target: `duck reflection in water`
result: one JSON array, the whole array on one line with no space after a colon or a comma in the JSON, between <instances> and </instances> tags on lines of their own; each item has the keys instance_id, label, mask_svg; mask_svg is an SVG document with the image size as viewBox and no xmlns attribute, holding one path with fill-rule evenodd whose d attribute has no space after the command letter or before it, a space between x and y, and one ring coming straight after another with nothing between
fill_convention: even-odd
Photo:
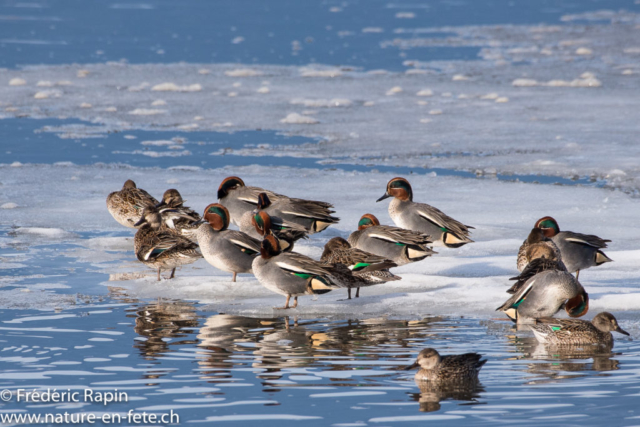
<instances>
[{"instance_id":1,"label":"duck reflection in water","mask_svg":"<svg viewBox=\"0 0 640 427\"><path fill-rule=\"evenodd\" d=\"M387 360L390 352L397 352L398 359L403 356L414 340L425 339L431 332L431 326L442 319L436 318L412 321L380 319L350 320L329 323L325 320L299 320L287 317L279 318L253 318L217 313L206 320L198 335L198 345L203 351L198 361L202 369L200 373L213 382L229 377L231 368L248 367L256 368L257 377L262 381L266 391L277 391L288 386L298 386L277 381L303 367L326 371L353 371L353 361L364 359L369 363L382 366L396 364ZM331 386L355 387L354 379L340 377L321 381L325 387L328 380ZM390 371L387 376L395 375ZM316 385L304 383L309 386Z\"/></svg>"},{"instance_id":2,"label":"duck reflection in water","mask_svg":"<svg viewBox=\"0 0 640 427\"><path fill-rule=\"evenodd\" d=\"M135 332L147 340L136 340L133 346L140 351L142 357L148 360L154 360L164 354L178 351L177 346L184 345L192 345L197 342L191 338L177 341L166 339L187 338L191 333L191 329L199 328L199 320L194 304L180 301L176 302L159 301L155 303L136 307Z\"/></svg>"}]
</instances>

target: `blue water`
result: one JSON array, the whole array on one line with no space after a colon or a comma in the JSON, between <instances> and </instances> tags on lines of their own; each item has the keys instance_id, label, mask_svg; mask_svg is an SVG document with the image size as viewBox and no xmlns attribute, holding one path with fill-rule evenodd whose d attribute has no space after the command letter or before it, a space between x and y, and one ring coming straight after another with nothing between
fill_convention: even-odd
<instances>
[{"instance_id":1,"label":"blue water","mask_svg":"<svg viewBox=\"0 0 640 427\"><path fill-rule=\"evenodd\" d=\"M546 0L542 1L510 0L460 1L441 0L396 2L385 0L308 1L220 0L208 2L192 0L172 1L116 0L96 2L78 0L25 1L7 1L0 5L0 67L39 64L89 63L125 60L132 63L171 63L183 61L197 63L246 63L300 65L315 63L360 67L367 69L403 70L404 53L394 48L381 48L380 42L398 37L392 31L397 28L421 28L468 25L560 23L561 15L604 9L638 10L640 6L632 0ZM411 49L411 59L423 61L433 60L474 59L480 49L464 47L429 47ZM396 19L397 12L414 13L414 19ZM383 33L362 32L363 28L383 28Z\"/></svg>"},{"instance_id":2,"label":"blue water","mask_svg":"<svg viewBox=\"0 0 640 427\"><path fill-rule=\"evenodd\" d=\"M30 236L3 227L0 231L0 269L7 261L21 264L3 271L3 297L13 290L11 301L1 300L1 304L15 309L0 309L0 390L10 390L12 398L0 403L0 414L47 414L103 412L125 416L129 413L177 414L181 426L193 421L225 421L243 425L260 418L261 424L274 426L301 421L315 425L394 425L398 423L443 422L453 426L513 424L534 425L635 425L640 349L640 344L619 335L614 351L589 349L561 352L538 346L529 331L516 331L510 321L432 316L428 306L411 318L358 318L347 314L327 319L284 317L255 318L220 313L216 306L187 301L137 299L115 281L106 282L122 261L102 261L103 271L80 259L74 250L81 248L84 238L123 236L131 233L84 233L65 240L64 245L45 239L29 244ZM488 360L480 374L480 384L449 390L414 382L414 370L404 370L424 347L434 347L443 354L479 352ZM18 389L80 392L80 402L40 403L15 402ZM128 400L104 404L83 401L85 387L97 392L125 392ZM68 289L39 290L51 283L64 283ZM620 314L624 326L633 322L633 315ZM32 307L36 298L49 300L38 309ZM133 260L133 250L119 254ZM172 286L166 280L156 286ZM67 296L54 303L54 296Z\"/></svg>"},{"instance_id":3,"label":"blue water","mask_svg":"<svg viewBox=\"0 0 640 427\"><path fill-rule=\"evenodd\" d=\"M232 166L258 165L321 169L339 169L349 171L369 172L373 170L401 175L436 173L441 176L452 176L475 179L488 179L495 178L499 180L546 184L604 186L606 182L588 177L570 178L555 176L506 174L498 173L492 176L477 175L473 172L453 169L354 164L352 158L323 158L333 163L321 164L318 159L293 156L270 156L267 148L263 156L235 155L234 151L266 145L275 147L284 146L298 146L318 143L315 139L296 136L288 136L272 131L207 132L203 131L180 132L160 130L132 130L124 132L108 132L97 126L92 126L76 120L45 119L41 120L20 118L0 120L0 138L3 142L2 163L28 163L51 164L59 162L70 162L80 165L103 163L112 164L125 164L137 167L154 167L197 166L205 169ZM143 145L143 141L174 140L173 148L166 146ZM85 134L94 134L95 138L60 138L66 133L75 131ZM179 156L146 156L145 152L173 154L186 153ZM95 128L95 132L87 131Z\"/></svg>"}]
</instances>

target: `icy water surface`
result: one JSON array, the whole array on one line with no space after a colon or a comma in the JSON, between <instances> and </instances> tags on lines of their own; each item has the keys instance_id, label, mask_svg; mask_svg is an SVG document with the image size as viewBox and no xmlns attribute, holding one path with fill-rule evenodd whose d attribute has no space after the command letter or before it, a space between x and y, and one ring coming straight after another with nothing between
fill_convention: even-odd
<instances>
[{"instance_id":1,"label":"icy water surface","mask_svg":"<svg viewBox=\"0 0 640 427\"><path fill-rule=\"evenodd\" d=\"M299 319L292 317L254 318L222 314L193 303L179 301L145 302L132 299L112 287L106 301L51 312L2 310L0 332L0 387L11 389L101 390L126 392L129 402L102 404L3 404L2 411L38 413L105 411L125 414L130 410L161 414L175 411L183 424L190 421L241 421L260 420L268 425L280 425L284 421L304 421L317 425L391 425L403 421L447 421L448 425L474 425L562 423L572 425L635 424L638 387L637 369L640 347L632 341L619 341L614 353L557 354L537 345L530 335L515 332L509 323L474 319L431 317L426 313L413 319ZM444 354L478 351L489 360L480 374L481 385L444 390L413 381L414 371L403 370L424 347L434 347Z\"/></svg>"},{"instance_id":2,"label":"icy water surface","mask_svg":"<svg viewBox=\"0 0 640 427\"><path fill-rule=\"evenodd\" d=\"M98 3L65 0L61 1L4 2L0 7L0 66L9 67L28 64L52 64L87 63L125 60L132 63L219 62L301 65L313 63L402 70L406 54L394 48L384 48L383 41L393 38L395 29L406 27L434 27L455 25L533 24L557 22L561 15L603 9L634 9L634 0L548 1L533 2L500 0L488 1L360 1L268 1L255 0L238 2L233 0L216 1L214 5L193 0L177 3L169 1L107 1ZM423 47L412 50L412 58L420 61L471 59L476 57L480 49L476 47ZM446 32L434 36L447 37Z\"/></svg>"},{"instance_id":3,"label":"icy water surface","mask_svg":"<svg viewBox=\"0 0 640 427\"><path fill-rule=\"evenodd\" d=\"M3 141L4 154L2 163L26 163L51 164L68 162L79 165L96 164L124 164L137 167L160 167L164 168L189 166L208 169L235 166L253 165L332 169L363 172L376 171L401 175L416 174L431 174L469 178L495 178L499 180L546 184L604 186L607 182L591 177L578 177L568 178L556 176L491 173L487 174L455 169L396 166L353 164L350 157L323 158L304 157L304 147L318 143L317 139L283 135L274 131L247 131L225 132L192 131L184 132L134 129L122 132L111 132L108 127L88 125L74 120L47 119L41 120L19 118L0 120L0 137ZM273 147L291 146L289 155L281 152L272 156ZM434 153L433 157L443 157Z\"/></svg>"},{"instance_id":4,"label":"icy water surface","mask_svg":"<svg viewBox=\"0 0 640 427\"><path fill-rule=\"evenodd\" d=\"M129 232L57 234L17 229L4 229L0 235L1 305L0 316L0 388L17 393L17 389L108 392L126 393L127 401L58 403L0 403L0 414L103 413L126 415L129 411L178 415L180 422L246 422L259 420L269 426L301 420L316 425L390 425L431 421L453 425L539 424L570 425L635 424L640 346L630 339L620 336L613 351L586 349L565 353L539 346L529 331L518 331L504 318L435 316L429 303L408 316L386 315L369 316L342 314L316 318L304 314L304 308L288 313L274 310L272 316L248 317L220 312L230 302L203 304L186 300L139 299L123 286L126 276L114 274L127 259L140 271L128 242L122 240ZM438 349L443 354L480 352L488 361L480 373L480 384L452 389L444 389L413 381L414 371L404 370L426 346ZM622 326L634 336L638 334L637 316L631 312L617 314ZM175 287L174 282L149 282L160 291ZM106 251L82 251L100 241ZM303 297L302 306L309 309L313 302Z\"/></svg>"}]
</instances>

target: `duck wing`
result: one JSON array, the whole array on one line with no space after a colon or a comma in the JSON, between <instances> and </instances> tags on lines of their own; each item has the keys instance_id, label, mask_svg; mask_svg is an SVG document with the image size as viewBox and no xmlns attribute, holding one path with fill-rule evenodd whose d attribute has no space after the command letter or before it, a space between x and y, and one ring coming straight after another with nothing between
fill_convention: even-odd
<instances>
[{"instance_id":1,"label":"duck wing","mask_svg":"<svg viewBox=\"0 0 640 427\"><path fill-rule=\"evenodd\" d=\"M469 229L474 229L474 227L462 224L462 223L452 218L436 208L427 204L421 203L416 203L415 206L419 216L441 228L443 231L452 233L459 237L468 237L470 232Z\"/></svg>"},{"instance_id":2,"label":"duck wing","mask_svg":"<svg viewBox=\"0 0 640 427\"><path fill-rule=\"evenodd\" d=\"M420 246L432 243L428 235L415 231L392 226L381 225L377 226L369 227L368 237L374 238L380 240L407 245L413 245Z\"/></svg>"},{"instance_id":3,"label":"duck wing","mask_svg":"<svg viewBox=\"0 0 640 427\"><path fill-rule=\"evenodd\" d=\"M506 293L513 294L517 293L526 282L537 274L547 270L561 270L560 266L557 260L553 260L545 258L537 258L530 262L519 275L511 278L508 280L516 280L516 282Z\"/></svg>"},{"instance_id":4,"label":"duck wing","mask_svg":"<svg viewBox=\"0 0 640 427\"><path fill-rule=\"evenodd\" d=\"M607 243L612 241L610 240L606 240L594 235L589 235L567 231L563 233L563 239L568 242L585 245L600 249L607 248Z\"/></svg>"}]
</instances>

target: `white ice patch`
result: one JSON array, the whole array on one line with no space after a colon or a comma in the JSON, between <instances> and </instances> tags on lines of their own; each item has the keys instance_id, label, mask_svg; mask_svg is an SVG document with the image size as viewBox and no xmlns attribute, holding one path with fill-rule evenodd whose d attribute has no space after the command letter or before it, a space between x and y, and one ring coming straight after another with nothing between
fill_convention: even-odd
<instances>
[{"instance_id":1,"label":"white ice patch","mask_svg":"<svg viewBox=\"0 0 640 427\"><path fill-rule=\"evenodd\" d=\"M20 227L15 230L16 235L23 235L36 236L41 238L50 239L62 239L77 238L78 236L74 233L58 228L31 227L30 227Z\"/></svg>"},{"instance_id":2,"label":"white ice patch","mask_svg":"<svg viewBox=\"0 0 640 427\"><path fill-rule=\"evenodd\" d=\"M263 72L254 69L242 68L240 69L229 70L225 71L225 75L229 76L230 77L250 77L259 76L263 75Z\"/></svg>"},{"instance_id":3,"label":"white ice patch","mask_svg":"<svg viewBox=\"0 0 640 427\"><path fill-rule=\"evenodd\" d=\"M148 116L166 114L167 110L156 109L140 108L136 108L136 109L129 111L130 112L127 114L143 116Z\"/></svg>"},{"instance_id":4,"label":"white ice patch","mask_svg":"<svg viewBox=\"0 0 640 427\"><path fill-rule=\"evenodd\" d=\"M168 82L156 85L151 88L152 91L182 92L197 92L202 90L202 86L200 84L178 85L174 83Z\"/></svg>"},{"instance_id":5,"label":"white ice patch","mask_svg":"<svg viewBox=\"0 0 640 427\"><path fill-rule=\"evenodd\" d=\"M280 120L281 123L292 124L316 124L320 122L312 117L306 116L296 113L289 113L284 119Z\"/></svg>"}]
</instances>

